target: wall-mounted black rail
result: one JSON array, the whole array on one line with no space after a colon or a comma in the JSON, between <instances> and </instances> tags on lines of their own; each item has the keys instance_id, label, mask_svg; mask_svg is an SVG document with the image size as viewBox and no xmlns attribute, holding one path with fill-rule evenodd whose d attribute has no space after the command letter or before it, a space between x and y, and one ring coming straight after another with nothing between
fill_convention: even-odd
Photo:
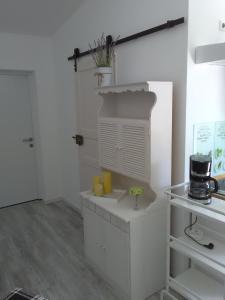
<instances>
[{"instance_id":1,"label":"wall-mounted black rail","mask_svg":"<svg viewBox=\"0 0 225 300\"><path fill-rule=\"evenodd\" d=\"M184 23L185 21L184 17L179 18L174 20L169 20L165 23L160 25L143 31L129 36L124 38L122 38L116 41L115 45L120 45L126 42L151 34L161 31L165 29L169 29L173 27ZM90 52L89 50L82 52L80 52L79 48L75 48L74 50L74 54L68 58L69 61L74 60L74 67L76 73L77 71L77 59L90 54ZM111 43L112 39L112 37L113 36L109 35L107 37L107 42L110 43ZM94 51L97 49L93 49Z\"/></svg>"}]
</instances>

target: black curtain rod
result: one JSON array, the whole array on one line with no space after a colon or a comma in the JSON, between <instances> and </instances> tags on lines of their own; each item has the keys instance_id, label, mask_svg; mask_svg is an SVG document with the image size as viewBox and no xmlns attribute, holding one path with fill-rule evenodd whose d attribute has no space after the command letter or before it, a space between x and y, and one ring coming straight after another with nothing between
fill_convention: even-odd
<instances>
[{"instance_id":1,"label":"black curtain rod","mask_svg":"<svg viewBox=\"0 0 225 300\"><path fill-rule=\"evenodd\" d=\"M120 45L126 42L151 34L161 31L165 29L169 29L173 27L184 23L185 21L184 17L179 18L174 20L169 20L165 23L160 25L143 31L129 36L124 38L122 38L116 41L115 45ZM90 54L90 52L89 50L82 52L79 51L79 48L75 48L74 50L74 54L72 56L68 57L68 61L74 60L74 65L75 73L77 70L77 59L79 58ZM107 39L107 43L109 43L112 41L112 37L113 36L109 35L105 38ZM95 51L96 49L97 48L93 49Z\"/></svg>"}]
</instances>

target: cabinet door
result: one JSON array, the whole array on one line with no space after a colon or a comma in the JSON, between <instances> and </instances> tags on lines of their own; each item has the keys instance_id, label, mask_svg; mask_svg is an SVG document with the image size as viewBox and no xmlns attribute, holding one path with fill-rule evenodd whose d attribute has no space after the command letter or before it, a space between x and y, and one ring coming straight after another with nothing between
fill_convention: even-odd
<instances>
[{"instance_id":1,"label":"cabinet door","mask_svg":"<svg viewBox=\"0 0 225 300\"><path fill-rule=\"evenodd\" d=\"M123 171L123 173L134 178L146 181L148 181L149 177L149 161L150 157L149 148L149 128L147 123L135 121L131 121L133 122L123 124L121 128L121 132L120 137L122 146L122 150L120 153L121 157L120 159L121 163L121 167Z\"/></svg>"},{"instance_id":2,"label":"cabinet door","mask_svg":"<svg viewBox=\"0 0 225 300\"><path fill-rule=\"evenodd\" d=\"M107 222L105 234L106 256L106 268L107 276L118 286L128 295L130 291L130 262L129 239L129 235L118 228Z\"/></svg>"},{"instance_id":3,"label":"cabinet door","mask_svg":"<svg viewBox=\"0 0 225 300\"><path fill-rule=\"evenodd\" d=\"M105 267L105 250L103 241L104 237L104 231L105 227L103 223L104 221L94 212L85 207L84 210L83 214L84 220L84 236L85 250L85 254L89 260L97 266L100 271L104 271Z\"/></svg>"},{"instance_id":4,"label":"cabinet door","mask_svg":"<svg viewBox=\"0 0 225 300\"><path fill-rule=\"evenodd\" d=\"M116 123L112 122L108 122L100 119L98 124L99 146L99 157L100 165L108 169L114 170L118 170L118 126Z\"/></svg>"}]
</instances>

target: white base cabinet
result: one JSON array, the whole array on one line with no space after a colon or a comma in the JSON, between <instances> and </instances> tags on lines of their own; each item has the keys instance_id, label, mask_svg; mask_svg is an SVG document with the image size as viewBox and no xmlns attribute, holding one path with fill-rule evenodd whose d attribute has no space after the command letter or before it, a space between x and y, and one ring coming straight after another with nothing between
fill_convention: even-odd
<instances>
[{"instance_id":1,"label":"white base cabinet","mask_svg":"<svg viewBox=\"0 0 225 300\"><path fill-rule=\"evenodd\" d=\"M83 192L81 195L83 199L84 232L85 252L87 259L90 264L114 289L114 291L120 299L131 300L143 300L150 296L164 287L165 283L164 278L165 278L166 234L166 201L158 199L147 208L136 211L131 208L116 210L117 204L113 205L115 199L101 198L90 195L90 192Z\"/></svg>"},{"instance_id":2,"label":"white base cabinet","mask_svg":"<svg viewBox=\"0 0 225 300\"><path fill-rule=\"evenodd\" d=\"M88 259L96 265L100 271L106 275L112 282L120 287L124 291L128 293L129 291L129 266L130 262L129 243L129 235L105 220L94 212L85 207L84 212L84 223L85 249L85 253Z\"/></svg>"}]
</instances>

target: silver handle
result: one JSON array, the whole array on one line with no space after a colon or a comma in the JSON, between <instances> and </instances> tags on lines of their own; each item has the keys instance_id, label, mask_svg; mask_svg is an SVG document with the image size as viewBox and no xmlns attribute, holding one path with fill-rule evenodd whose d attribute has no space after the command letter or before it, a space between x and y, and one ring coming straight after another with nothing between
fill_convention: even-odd
<instances>
[{"instance_id":1,"label":"silver handle","mask_svg":"<svg viewBox=\"0 0 225 300\"><path fill-rule=\"evenodd\" d=\"M23 139L22 142L27 143L29 143L33 142L33 138L32 137L28 137L30 138Z\"/></svg>"}]
</instances>

